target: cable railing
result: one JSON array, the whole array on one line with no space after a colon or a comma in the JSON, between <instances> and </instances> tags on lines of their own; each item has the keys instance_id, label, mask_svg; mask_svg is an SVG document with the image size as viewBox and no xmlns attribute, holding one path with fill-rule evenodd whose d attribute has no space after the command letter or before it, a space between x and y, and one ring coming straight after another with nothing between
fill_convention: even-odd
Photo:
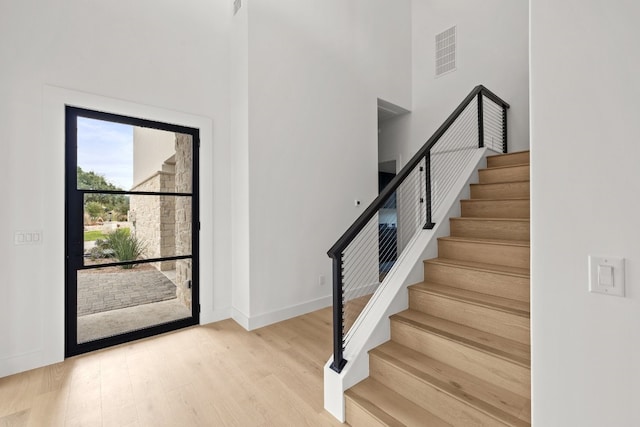
<instances>
[{"instance_id":1,"label":"cable railing","mask_svg":"<svg viewBox=\"0 0 640 427\"><path fill-rule=\"evenodd\" d=\"M357 320L371 299L392 271L392 267L421 229L432 229L435 225L434 212L439 214L444 201L459 177L462 171L479 148L486 147L499 152L507 153L507 111L509 105L483 86L476 86L433 135L371 203L327 253L333 262L333 333L334 353L331 368L340 373L347 362L344 357L344 349L348 345L358 326Z\"/></svg>"}]
</instances>

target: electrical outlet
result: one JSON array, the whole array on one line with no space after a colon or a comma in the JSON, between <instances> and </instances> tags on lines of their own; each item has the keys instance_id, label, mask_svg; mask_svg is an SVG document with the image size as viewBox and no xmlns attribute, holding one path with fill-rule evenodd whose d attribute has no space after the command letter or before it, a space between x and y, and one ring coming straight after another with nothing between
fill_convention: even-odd
<instances>
[{"instance_id":1,"label":"electrical outlet","mask_svg":"<svg viewBox=\"0 0 640 427\"><path fill-rule=\"evenodd\" d=\"M318 276L318 284L321 286L325 285L326 281L326 280L325 276L321 274L321 275Z\"/></svg>"}]
</instances>

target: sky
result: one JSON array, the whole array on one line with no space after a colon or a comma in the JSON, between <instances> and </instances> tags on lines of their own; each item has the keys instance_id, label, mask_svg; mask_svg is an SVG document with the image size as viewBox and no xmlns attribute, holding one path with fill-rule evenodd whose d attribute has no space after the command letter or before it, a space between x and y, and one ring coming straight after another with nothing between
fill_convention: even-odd
<instances>
[{"instance_id":1,"label":"sky","mask_svg":"<svg viewBox=\"0 0 640 427\"><path fill-rule=\"evenodd\" d=\"M86 172L92 171L102 176L109 182L125 190L131 190L133 178L133 126L81 117L77 117L77 164Z\"/></svg>"}]
</instances>

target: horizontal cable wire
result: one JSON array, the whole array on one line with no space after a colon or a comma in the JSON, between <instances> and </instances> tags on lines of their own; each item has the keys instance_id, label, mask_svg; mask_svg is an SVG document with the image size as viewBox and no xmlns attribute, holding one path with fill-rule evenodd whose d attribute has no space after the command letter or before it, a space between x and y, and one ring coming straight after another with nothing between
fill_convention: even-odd
<instances>
[{"instance_id":1,"label":"horizontal cable wire","mask_svg":"<svg viewBox=\"0 0 640 427\"><path fill-rule=\"evenodd\" d=\"M461 171L475 151L478 146L477 103L470 103L455 123L438 142L432 158L432 192L433 212L437 212L460 175Z\"/></svg>"},{"instance_id":2,"label":"horizontal cable wire","mask_svg":"<svg viewBox=\"0 0 640 427\"><path fill-rule=\"evenodd\" d=\"M502 106L489 99L484 97L483 109L484 131L485 146L493 150L493 151L502 152L503 136L503 115Z\"/></svg>"},{"instance_id":3,"label":"horizontal cable wire","mask_svg":"<svg viewBox=\"0 0 640 427\"><path fill-rule=\"evenodd\" d=\"M380 283L395 263L403 248L410 239L424 224L424 208L425 174L423 160L414 169L396 191L383 205L383 209L393 209L392 199L395 195L396 209L396 228L387 228L386 223L380 223L380 215L375 215L352 241L343 252L343 319L344 329L348 331L360 314L370 296ZM346 334L342 340L348 343Z\"/></svg>"},{"instance_id":4,"label":"horizontal cable wire","mask_svg":"<svg viewBox=\"0 0 640 427\"><path fill-rule=\"evenodd\" d=\"M349 343L357 328L357 319L365 310L371 298L377 298L379 288L389 274L393 274L392 268L410 242L426 224L426 161L422 159L384 203L380 209L342 252L343 308L343 348ZM431 149L431 204L434 222L443 219L435 217L441 207L462 173L476 153L479 145L478 114L477 100L467 105L454 122ZM497 151L501 151L503 122L502 107L483 96L484 146ZM389 220L395 213L395 225Z\"/></svg>"},{"instance_id":5,"label":"horizontal cable wire","mask_svg":"<svg viewBox=\"0 0 640 427\"><path fill-rule=\"evenodd\" d=\"M381 294L380 290L398 272L393 267L426 224L427 218L436 223L444 219L444 203L450 196L452 191L466 169L475 156L479 147L483 146L501 153L506 142L504 131L506 127L504 109L509 105L492 101L483 91L479 91L482 105L482 129L478 129L478 97L471 93L465 100L466 106L457 108L454 114L445 123L437 141L429 140L430 145L421 150L430 160L430 188L427 189L426 160L423 156L414 168L406 174L395 190L344 248L340 254L340 271L342 283L342 312L337 312L342 318L341 336L334 336L342 345L343 352L363 321L362 314L369 312ZM336 359L341 361L341 353L337 353ZM426 215L429 207L432 216ZM479 141L480 131L484 141Z\"/></svg>"}]
</instances>

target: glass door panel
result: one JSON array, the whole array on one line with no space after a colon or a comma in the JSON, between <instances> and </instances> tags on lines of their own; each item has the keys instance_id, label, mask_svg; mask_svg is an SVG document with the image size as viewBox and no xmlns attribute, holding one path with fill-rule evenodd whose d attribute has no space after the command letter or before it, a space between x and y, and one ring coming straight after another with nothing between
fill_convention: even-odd
<instances>
[{"instance_id":1,"label":"glass door panel","mask_svg":"<svg viewBox=\"0 0 640 427\"><path fill-rule=\"evenodd\" d=\"M71 107L67 107L67 204L66 227L67 232L66 263L66 352L68 356L195 324L199 318L198 289L198 154L197 150L198 130L178 126Z\"/></svg>"}]
</instances>

